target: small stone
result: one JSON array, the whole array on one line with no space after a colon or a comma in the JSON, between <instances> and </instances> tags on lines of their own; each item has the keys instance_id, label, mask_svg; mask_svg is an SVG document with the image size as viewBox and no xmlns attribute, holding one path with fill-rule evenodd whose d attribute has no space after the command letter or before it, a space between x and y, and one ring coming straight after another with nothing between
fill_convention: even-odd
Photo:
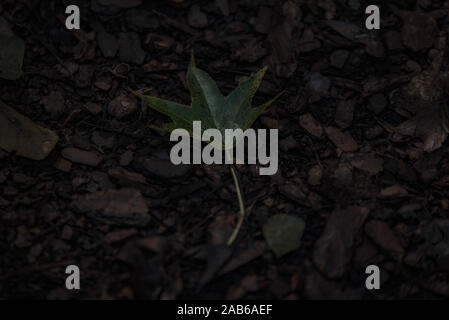
<instances>
[{"instance_id":1,"label":"small stone","mask_svg":"<svg viewBox=\"0 0 449 320\"><path fill-rule=\"evenodd\" d=\"M308 191L306 186L292 183L287 183L280 186L279 185L279 190L281 194L282 194L289 199L290 199L299 203L307 203L307 195Z\"/></svg>"},{"instance_id":2,"label":"small stone","mask_svg":"<svg viewBox=\"0 0 449 320\"><path fill-rule=\"evenodd\" d=\"M359 0L348 0L347 3L349 7L353 10L357 11L360 10L361 6L361 1Z\"/></svg>"},{"instance_id":3,"label":"small stone","mask_svg":"<svg viewBox=\"0 0 449 320\"><path fill-rule=\"evenodd\" d=\"M341 278L346 272L350 264L357 235L364 222L368 216L369 209L365 207L352 206L341 210L337 210L333 211L327 220L324 231L319 239L315 243L313 254L313 261L317 268L329 278L334 279Z\"/></svg>"},{"instance_id":4,"label":"small stone","mask_svg":"<svg viewBox=\"0 0 449 320\"><path fill-rule=\"evenodd\" d=\"M105 150L113 150L116 144L116 138L115 134L110 132L98 131L97 130L92 133L91 140L97 147L102 153Z\"/></svg>"},{"instance_id":5,"label":"small stone","mask_svg":"<svg viewBox=\"0 0 449 320\"><path fill-rule=\"evenodd\" d=\"M377 197L380 199L388 199L399 198L407 196L408 194L407 190L406 190L401 186L397 184L393 185L385 188L381 190Z\"/></svg>"},{"instance_id":6,"label":"small stone","mask_svg":"<svg viewBox=\"0 0 449 320\"><path fill-rule=\"evenodd\" d=\"M308 172L308 184L314 186L320 185L323 171L321 166L317 165L314 165Z\"/></svg>"},{"instance_id":7,"label":"small stone","mask_svg":"<svg viewBox=\"0 0 449 320\"><path fill-rule=\"evenodd\" d=\"M305 53L310 52L321 47L321 42L315 38L314 32L311 28L307 28L303 33L303 34L299 42L299 46L298 50L301 52Z\"/></svg>"},{"instance_id":8,"label":"small stone","mask_svg":"<svg viewBox=\"0 0 449 320\"><path fill-rule=\"evenodd\" d=\"M108 33L104 30L100 30L97 34L96 37L98 45L102 53L105 58L114 58L117 53L119 49L119 45L118 41L115 36Z\"/></svg>"},{"instance_id":9,"label":"small stone","mask_svg":"<svg viewBox=\"0 0 449 320\"><path fill-rule=\"evenodd\" d=\"M330 79L324 76L319 73L313 73L310 77L309 86L312 91L317 94L322 95L327 94L328 91L330 86Z\"/></svg>"},{"instance_id":10,"label":"small stone","mask_svg":"<svg viewBox=\"0 0 449 320\"><path fill-rule=\"evenodd\" d=\"M106 6L106 7L110 6L114 6L120 8L131 8L139 6L143 3L143 0L103 0L99 1L102 6Z\"/></svg>"},{"instance_id":11,"label":"small stone","mask_svg":"<svg viewBox=\"0 0 449 320\"><path fill-rule=\"evenodd\" d=\"M86 110L88 110L91 114L96 115L102 112L102 107L99 105L92 102L87 102L84 106Z\"/></svg>"},{"instance_id":12,"label":"small stone","mask_svg":"<svg viewBox=\"0 0 449 320\"><path fill-rule=\"evenodd\" d=\"M403 18L402 39L405 46L413 51L417 52L422 50L431 48L438 33L438 27L436 22L434 18L430 15L426 13L420 12L407 12Z\"/></svg>"},{"instance_id":13,"label":"small stone","mask_svg":"<svg viewBox=\"0 0 449 320\"><path fill-rule=\"evenodd\" d=\"M71 240L73 236L74 233L73 228L67 225L65 225L62 230L61 234L61 238L65 240Z\"/></svg>"},{"instance_id":14,"label":"small stone","mask_svg":"<svg viewBox=\"0 0 449 320\"><path fill-rule=\"evenodd\" d=\"M17 193L19 193L17 189L11 186L5 186L3 189L3 195L6 196L15 196L19 194Z\"/></svg>"},{"instance_id":15,"label":"small stone","mask_svg":"<svg viewBox=\"0 0 449 320\"><path fill-rule=\"evenodd\" d=\"M279 142L279 145L282 151L286 152L290 150L299 148L300 146L300 145L295 139L292 135L289 136L283 139Z\"/></svg>"},{"instance_id":16,"label":"small stone","mask_svg":"<svg viewBox=\"0 0 449 320\"><path fill-rule=\"evenodd\" d=\"M56 69L65 77L70 77L76 73L77 73L79 69L79 65L77 63L73 62L65 62L61 64L56 66Z\"/></svg>"},{"instance_id":17,"label":"small stone","mask_svg":"<svg viewBox=\"0 0 449 320\"><path fill-rule=\"evenodd\" d=\"M188 16L188 22L190 26L197 28L203 28L207 26L208 24L208 20L206 14L202 12L199 6L195 4L196 5L192 5L189 11Z\"/></svg>"},{"instance_id":18,"label":"small stone","mask_svg":"<svg viewBox=\"0 0 449 320\"><path fill-rule=\"evenodd\" d=\"M427 8L432 5L432 0L418 0L418 2L419 6L425 9L426 8Z\"/></svg>"},{"instance_id":19,"label":"small stone","mask_svg":"<svg viewBox=\"0 0 449 320\"><path fill-rule=\"evenodd\" d=\"M383 133L384 129L380 126L376 124L372 127L369 127L364 130L364 134L367 139L373 139L377 137Z\"/></svg>"},{"instance_id":20,"label":"small stone","mask_svg":"<svg viewBox=\"0 0 449 320\"><path fill-rule=\"evenodd\" d=\"M358 145L356 142L349 133L345 133L340 130L340 129L333 127L327 127L325 130L329 138L334 144L336 146L340 149L345 152L353 152L357 150L358 149Z\"/></svg>"},{"instance_id":21,"label":"small stone","mask_svg":"<svg viewBox=\"0 0 449 320\"><path fill-rule=\"evenodd\" d=\"M120 166L128 166L133 160L133 152L130 150L126 150L120 157L120 161L119 159Z\"/></svg>"},{"instance_id":22,"label":"small stone","mask_svg":"<svg viewBox=\"0 0 449 320\"><path fill-rule=\"evenodd\" d=\"M34 245L30 248L28 255L28 261L31 262L35 262L37 257L39 257L43 250L43 246L39 243Z\"/></svg>"},{"instance_id":23,"label":"small stone","mask_svg":"<svg viewBox=\"0 0 449 320\"><path fill-rule=\"evenodd\" d=\"M106 243L111 244L117 243L127 239L137 234L137 230L134 228L130 229L125 229L111 232L106 235L104 239L105 239Z\"/></svg>"},{"instance_id":24,"label":"small stone","mask_svg":"<svg viewBox=\"0 0 449 320\"><path fill-rule=\"evenodd\" d=\"M139 8L133 8L135 9L128 10L125 15L125 19L129 27L135 31L140 32L146 31L153 30L157 29L159 25L158 21L154 14L150 11Z\"/></svg>"},{"instance_id":25,"label":"small stone","mask_svg":"<svg viewBox=\"0 0 449 320\"><path fill-rule=\"evenodd\" d=\"M32 238L30 233L27 227L23 226L19 226L18 228L17 226L17 233L15 241L14 240L14 245L18 248L24 248L29 247L32 243Z\"/></svg>"},{"instance_id":26,"label":"small stone","mask_svg":"<svg viewBox=\"0 0 449 320\"><path fill-rule=\"evenodd\" d=\"M277 119L275 119L268 117L264 116L260 118L261 123L267 128L272 129L277 129L279 125Z\"/></svg>"},{"instance_id":27,"label":"small stone","mask_svg":"<svg viewBox=\"0 0 449 320\"><path fill-rule=\"evenodd\" d=\"M86 151L71 147L70 147L63 149L61 153L63 157L73 162L87 165L92 166L94 167L99 165L102 160L102 156L98 154L99 153Z\"/></svg>"},{"instance_id":28,"label":"small stone","mask_svg":"<svg viewBox=\"0 0 449 320\"><path fill-rule=\"evenodd\" d=\"M70 172L72 167L72 163L69 161L65 159L61 158L59 158L54 165L55 168L63 172Z\"/></svg>"},{"instance_id":29,"label":"small stone","mask_svg":"<svg viewBox=\"0 0 449 320\"><path fill-rule=\"evenodd\" d=\"M330 65L336 68L342 69L345 64L349 56L349 52L345 50L337 50L333 52L330 58Z\"/></svg>"},{"instance_id":30,"label":"small stone","mask_svg":"<svg viewBox=\"0 0 449 320\"><path fill-rule=\"evenodd\" d=\"M134 163L136 167L142 170L147 174L149 174L166 179L170 179L184 176L192 169L192 165L185 164L175 165L171 162L167 154L168 153L160 154L157 152L148 158L142 157L137 158Z\"/></svg>"},{"instance_id":31,"label":"small stone","mask_svg":"<svg viewBox=\"0 0 449 320\"><path fill-rule=\"evenodd\" d=\"M161 50L166 50L170 49L173 45L177 44L177 47L175 48L179 48L179 46L181 46L181 50L182 52L182 47L180 43L179 42L177 43L174 38L163 36L158 36L153 40L156 47ZM170 65L170 66L174 65L174 63L166 62L162 63L165 65Z\"/></svg>"},{"instance_id":32,"label":"small stone","mask_svg":"<svg viewBox=\"0 0 449 320\"><path fill-rule=\"evenodd\" d=\"M366 223L365 227L365 231L368 236L379 246L383 249L388 252L388 254L397 260L401 260L404 255L404 250L401 245L399 241L393 232L390 228L385 222L377 220L371 220Z\"/></svg>"},{"instance_id":33,"label":"small stone","mask_svg":"<svg viewBox=\"0 0 449 320\"><path fill-rule=\"evenodd\" d=\"M134 113L138 108L138 103L135 97L128 94L122 93L109 103L108 108L108 113L116 117L117 119L121 119Z\"/></svg>"},{"instance_id":34,"label":"small stone","mask_svg":"<svg viewBox=\"0 0 449 320\"><path fill-rule=\"evenodd\" d=\"M216 0L216 3L220 10L223 14L225 17L229 16L230 12L230 8L228 0Z\"/></svg>"},{"instance_id":35,"label":"small stone","mask_svg":"<svg viewBox=\"0 0 449 320\"><path fill-rule=\"evenodd\" d=\"M353 99L351 100L340 101L337 103L337 107L335 117L335 121L340 128L344 129L350 126L353 120L354 109L356 102L357 101Z\"/></svg>"},{"instance_id":36,"label":"small stone","mask_svg":"<svg viewBox=\"0 0 449 320\"><path fill-rule=\"evenodd\" d=\"M91 85L91 79L94 73L94 69L93 66L87 65L83 65L79 67L79 71L76 75L75 78L75 82L76 86L80 88L85 88Z\"/></svg>"},{"instance_id":37,"label":"small stone","mask_svg":"<svg viewBox=\"0 0 449 320\"><path fill-rule=\"evenodd\" d=\"M12 176L13 180L16 184L23 185L33 185L35 184L35 180L33 178L21 173L13 173Z\"/></svg>"},{"instance_id":38,"label":"small stone","mask_svg":"<svg viewBox=\"0 0 449 320\"><path fill-rule=\"evenodd\" d=\"M137 240L137 244L144 249L157 253L161 252L166 246L168 242L166 237L161 236L157 235L153 235Z\"/></svg>"},{"instance_id":39,"label":"small stone","mask_svg":"<svg viewBox=\"0 0 449 320\"><path fill-rule=\"evenodd\" d=\"M394 50L398 50L403 48L401 37L401 35L399 32L390 30L391 31L387 31L385 36L385 40L388 50L392 51Z\"/></svg>"},{"instance_id":40,"label":"small stone","mask_svg":"<svg viewBox=\"0 0 449 320\"><path fill-rule=\"evenodd\" d=\"M412 72L418 74L420 71L421 73L421 66L416 61L412 60L408 60L405 66L405 70L408 72ZM429 52L430 53L432 50L429 51Z\"/></svg>"},{"instance_id":41,"label":"small stone","mask_svg":"<svg viewBox=\"0 0 449 320\"><path fill-rule=\"evenodd\" d=\"M110 189L106 191L100 191L91 193L83 196L78 199L73 201L71 205L77 212L86 213L90 218L97 219L106 223L127 226L146 226L150 221L150 216L148 213L148 208L145 200L138 190L130 188L125 188L117 190Z\"/></svg>"},{"instance_id":42,"label":"small stone","mask_svg":"<svg viewBox=\"0 0 449 320\"><path fill-rule=\"evenodd\" d=\"M145 61L146 56L146 52L142 49L141 45L141 41L139 35L134 32L130 32L126 33L119 33L119 57L122 62L133 64L140 65Z\"/></svg>"},{"instance_id":43,"label":"small stone","mask_svg":"<svg viewBox=\"0 0 449 320\"><path fill-rule=\"evenodd\" d=\"M111 79L109 78L102 78L104 79L99 79L93 83L98 88L104 91L109 91L111 87Z\"/></svg>"},{"instance_id":44,"label":"small stone","mask_svg":"<svg viewBox=\"0 0 449 320\"><path fill-rule=\"evenodd\" d=\"M262 6L258 9L258 14L255 20L254 25L254 29L258 32L264 34L268 34L271 29L272 17L272 9L268 7Z\"/></svg>"},{"instance_id":45,"label":"small stone","mask_svg":"<svg viewBox=\"0 0 449 320\"><path fill-rule=\"evenodd\" d=\"M363 154L359 153L360 154L355 154L351 157L349 159L350 163L356 168L357 168L366 172L371 176L373 176L377 174L383 170L384 161L382 158L374 156L374 155L367 154Z\"/></svg>"},{"instance_id":46,"label":"small stone","mask_svg":"<svg viewBox=\"0 0 449 320\"><path fill-rule=\"evenodd\" d=\"M118 167L120 168L116 168L108 170L108 175L117 180L118 180L118 184L124 185L129 184L136 184L134 185L143 184L147 184L146 178L142 175L138 173L125 170L125 169Z\"/></svg>"},{"instance_id":47,"label":"small stone","mask_svg":"<svg viewBox=\"0 0 449 320\"><path fill-rule=\"evenodd\" d=\"M386 54L385 53L385 49L383 45L380 41L370 40L366 42L366 52L370 55L377 58L384 58Z\"/></svg>"},{"instance_id":48,"label":"small stone","mask_svg":"<svg viewBox=\"0 0 449 320\"><path fill-rule=\"evenodd\" d=\"M323 133L323 129L320 123L316 120L315 120L311 114L307 113L308 114L301 115L299 119L299 122L302 128L308 132L310 134L316 137L321 137Z\"/></svg>"},{"instance_id":49,"label":"small stone","mask_svg":"<svg viewBox=\"0 0 449 320\"><path fill-rule=\"evenodd\" d=\"M11 203L5 199L1 197L0 198L0 207L6 207Z\"/></svg>"},{"instance_id":50,"label":"small stone","mask_svg":"<svg viewBox=\"0 0 449 320\"><path fill-rule=\"evenodd\" d=\"M60 116L64 112L65 108L65 101L64 97L62 93L58 91L52 91L49 95L45 96L42 98L40 103L44 106L46 111L50 114L52 118L56 118Z\"/></svg>"},{"instance_id":51,"label":"small stone","mask_svg":"<svg viewBox=\"0 0 449 320\"><path fill-rule=\"evenodd\" d=\"M368 109L376 114L378 114L382 112L388 104L388 102L385 97L384 95L379 93L372 96L370 98L368 102Z\"/></svg>"}]
</instances>

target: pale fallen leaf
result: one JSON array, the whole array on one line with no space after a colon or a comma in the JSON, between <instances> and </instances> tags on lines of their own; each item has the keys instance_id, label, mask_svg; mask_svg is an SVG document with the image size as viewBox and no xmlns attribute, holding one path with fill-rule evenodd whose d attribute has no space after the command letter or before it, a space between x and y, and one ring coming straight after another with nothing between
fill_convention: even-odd
<instances>
[{"instance_id":1,"label":"pale fallen leaf","mask_svg":"<svg viewBox=\"0 0 449 320\"><path fill-rule=\"evenodd\" d=\"M263 227L263 233L269 247L274 251L275 255L279 258L286 254L299 248L301 244L301 240L305 227L305 223L303 219L291 215L283 214L276 214L268 219L268 220Z\"/></svg>"},{"instance_id":2,"label":"pale fallen leaf","mask_svg":"<svg viewBox=\"0 0 449 320\"><path fill-rule=\"evenodd\" d=\"M14 35L7 21L2 17L0 17L0 77L9 80L15 80L19 78L22 74L22 66L25 48L25 44L23 40Z\"/></svg>"},{"instance_id":3,"label":"pale fallen leaf","mask_svg":"<svg viewBox=\"0 0 449 320\"><path fill-rule=\"evenodd\" d=\"M10 107L0 101L0 148L1 148L8 152L15 151L17 155L23 156L35 160L42 160L53 150L58 140L58 136L52 131L36 124L28 118L20 114Z\"/></svg>"}]
</instances>

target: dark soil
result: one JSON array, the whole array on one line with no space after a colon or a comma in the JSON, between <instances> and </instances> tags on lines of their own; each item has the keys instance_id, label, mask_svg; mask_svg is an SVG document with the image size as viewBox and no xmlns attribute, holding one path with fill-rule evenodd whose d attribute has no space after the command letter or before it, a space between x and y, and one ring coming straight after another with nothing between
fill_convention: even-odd
<instances>
[{"instance_id":1,"label":"dark soil","mask_svg":"<svg viewBox=\"0 0 449 320\"><path fill-rule=\"evenodd\" d=\"M80 1L31 1L1 0L0 14L12 24L16 34L26 41L24 76L16 82L0 80L0 99L33 120L55 131L61 139L53 152L44 161L34 161L0 151L0 298L97 299L226 299L424 299L449 297L449 153L445 130L436 130L445 124L420 121L416 130L425 137L397 137L396 128L407 120L406 113L417 100L393 104L394 90L399 88L407 94L407 85L414 76L432 68L439 57L443 57L441 70L445 69L449 6L442 0L397 1L377 2L381 9L381 30L365 29L365 3L360 0L259 0L179 1L102 0ZM237 166L249 214L233 247L225 245L238 220L238 203L231 175L226 165L172 165L168 157L171 145L168 135L149 128L148 124L162 125L168 119L134 99L127 89L146 89L150 95L189 104L189 94L184 81L192 50L198 67L210 74L224 93L228 93L243 79L268 64L269 68L253 105L258 105L285 89L285 93L255 123L254 128L279 128L279 172L272 176L260 176L255 165ZM305 219L306 225L300 248L278 259L264 240L262 225L275 213L285 213ZM82 18L80 31L69 31L64 27L66 5L79 3ZM81 291L65 290L65 267L73 263L81 268ZM373 263L381 269L381 289L370 291L365 288L365 268ZM442 121L418 103L410 116L423 115ZM444 96L432 102L445 109ZM436 87L429 79L423 86Z\"/></svg>"}]
</instances>

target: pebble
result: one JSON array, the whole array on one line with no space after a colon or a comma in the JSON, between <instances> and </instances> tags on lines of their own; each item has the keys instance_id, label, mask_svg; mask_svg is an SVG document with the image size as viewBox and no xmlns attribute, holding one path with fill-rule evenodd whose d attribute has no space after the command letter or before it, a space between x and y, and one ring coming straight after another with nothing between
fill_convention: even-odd
<instances>
[{"instance_id":1,"label":"pebble","mask_svg":"<svg viewBox=\"0 0 449 320\"><path fill-rule=\"evenodd\" d=\"M95 103L91 102L87 102L84 106L86 110L88 110L91 114L95 115L99 114L102 110L102 107L99 105Z\"/></svg>"},{"instance_id":2,"label":"pebble","mask_svg":"<svg viewBox=\"0 0 449 320\"><path fill-rule=\"evenodd\" d=\"M192 5L189 11L188 16L188 22L190 26L197 28L203 28L207 26L208 24L208 19L205 13L201 11L200 7L197 5Z\"/></svg>"},{"instance_id":3,"label":"pebble","mask_svg":"<svg viewBox=\"0 0 449 320\"><path fill-rule=\"evenodd\" d=\"M258 9L258 14L255 20L254 25L254 29L258 32L264 34L268 34L271 29L272 9L268 7L262 6Z\"/></svg>"},{"instance_id":4,"label":"pebble","mask_svg":"<svg viewBox=\"0 0 449 320\"><path fill-rule=\"evenodd\" d=\"M71 147L70 147L63 149L61 153L63 157L71 161L76 163L83 164L95 167L99 165L103 159L98 153L94 152L86 151L79 149Z\"/></svg>"},{"instance_id":5,"label":"pebble","mask_svg":"<svg viewBox=\"0 0 449 320\"><path fill-rule=\"evenodd\" d=\"M117 53L119 48L119 44L118 41L114 35L110 34L104 30L100 30L96 35L97 42L100 49L102 53L105 58L111 58L115 57Z\"/></svg>"},{"instance_id":6,"label":"pebble","mask_svg":"<svg viewBox=\"0 0 449 320\"><path fill-rule=\"evenodd\" d=\"M368 109L376 114L380 114L385 108L388 104L388 102L384 95L379 93L372 96L370 98L368 102Z\"/></svg>"},{"instance_id":7,"label":"pebble","mask_svg":"<svg viewBox=\"0 0 449 320\"><path fill-rule=\"evenodd\" d=\"M40 103L44 106L46 111L50 114L52 118L56 118L60 116L64 112L65 108L65 101L64 97L62 93L58 91L52 91L49 95L45 96L42 98Z\"/></svg>"},{"instance_id":8,"label":"pebble","mask_svg":"<svg viewBox=\"0 0 449 320\"><path fill-rule=\"evenodd\" d=\"M307 113L308 114L301 115L299 119L299 122L302 128L308 132L310 134L316 137L321 137L323 133L323 129L320 123L315 119L313 117L311 114Z\"/></svg>"},{"instance_id":9,"label":"pebble","mask_svg":"<svg viewBox=\"0 0 449 320\"><path fill-rule=\"evenodd\" d=\"M108 106L108 110L109 114L114 115L117 119L121 119L134 113L138 108L138 103L135 97L128 94L122 93L110 102Z\"/></svg>"},{"instance_id":10,"label":"pebble","mask_svg":"<svg viewBox=\"0 0 449 320\"><path fill-rule=\"evenodd\" d=\"M133 161L134 155L133 157L133 152L130 150L126 150L120 157L120 161L119 159L120 166L127 166Z\"/></svg>"},{"instance_id":11,"label":"pebble","mask_svg":"<svg viewBox=\"0 0 449 320\"><path fill-rule=\"evenodd\" d=\"M145 61L146 56L146 52L142 49L141 45L141 41L139 35L134 32L129 32L125 33L119 33L119 57L122 62L133 64L140 65Z\"/></svg>"},{"instance_id":12,"label":"pebble","mask_svg":"<svg viewBox=\"0 0 449 320\"><path fill-rule=\"evenodd\" d=\"M390 30L386 32L385 37L386 47L387 45L388 50L392 50L390 51L397 50L403 48L402 42L401 35L399 32Z\"/></svg>"},{"instance_id":13,"label":"pebble","mask_svg":"<svg viewBox=\"0 0 449 320\"><path fill-rule=\"evenodd\" d=\"M335 121L339 127L344 129L350 126L353 120L354 109L356 102L353 98L352 100L340 101L337 103L337 107L335 117Z\"/></svg>"},{"instance_id":14,"label":"pebble","mask_svg":"<svg viewBox=\"0 0 449 320\"><path fill-rule=\"evenodd\" d=\"M127 11L125 15L125 19L129 27L135 31L140 32L153 30L157 29L159 25L158 21L155 17L150 11L139 8L135 8Z\"/></svg>"},{"instance_id":15,"label":"pebble","mask_svg":"<svg viewBox=\"0 0 449 320\"><path fill-rule=\"evenodd\" d=\"M349 52L345 50L335 50L330 57L330 65L336 68L341 69L345 64L349 56Z\"/></svg>"},{"instance_id":16,"label":"pebble","mask_svg":"<svg viewBox=\"0 0 449 320\"><path fill-rule=\"evenodd\" d=\"M372 56L378 58L383 58L386 56L385 51L385 49L383 45L380 41L370 40L368 42L367 40L366 46L365 48L367 53Z\"/></svg>"}]
</instances>

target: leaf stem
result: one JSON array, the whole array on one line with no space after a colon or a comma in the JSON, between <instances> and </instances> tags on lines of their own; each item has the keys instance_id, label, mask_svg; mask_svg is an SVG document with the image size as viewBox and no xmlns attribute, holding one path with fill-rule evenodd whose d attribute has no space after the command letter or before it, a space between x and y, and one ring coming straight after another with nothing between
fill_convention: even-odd
<instances>
[{"instance_id":1,"label":"leaf stem","mask_svg":"<svg viewBox=\"0 0 449 320\"><path fill-rule=\"evenodd\" d=\"M238 200L240 212L240 214L238 222L232 234L228 240L226 244L230 247L235 240L240 230L244 220L245 216L245 208L241 190L239 180L235 169L233 165L231 163L230 169L234 182L236 189ZM228 153L228 151L226 151L226 156L230 157Z\"/></svg>"}]
</instances>

